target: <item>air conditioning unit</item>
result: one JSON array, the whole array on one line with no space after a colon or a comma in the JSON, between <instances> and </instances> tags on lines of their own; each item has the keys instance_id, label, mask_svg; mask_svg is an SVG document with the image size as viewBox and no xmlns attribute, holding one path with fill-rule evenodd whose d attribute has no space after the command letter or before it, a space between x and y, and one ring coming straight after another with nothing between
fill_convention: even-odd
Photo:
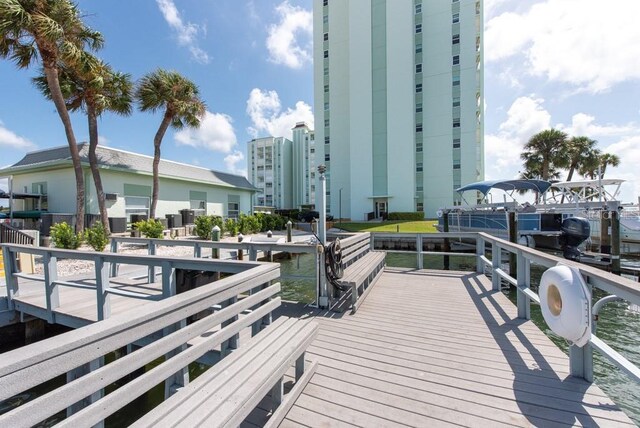
<instances>
[{"instance_id":1,"label":"air conditioning unit","mask_svg":"<svg viewBox=\"0 0 640 428\"><path fill-rule=\"evenodd\" d=\"M118 196L117 193L106 193L105 196L105 200L110 201L117 201Z\"/></svg>"}]
</instances>

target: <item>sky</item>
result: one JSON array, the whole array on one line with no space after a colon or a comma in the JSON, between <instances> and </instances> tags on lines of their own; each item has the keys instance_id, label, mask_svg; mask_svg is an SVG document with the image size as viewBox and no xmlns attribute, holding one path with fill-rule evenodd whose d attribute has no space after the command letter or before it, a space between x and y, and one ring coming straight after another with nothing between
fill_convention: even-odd
<instances>
[{"instance_id":1,"label":"sky","mask_svg":"<svg viewBox=\"0 0 640 428\"><path fill-rule=\"evenodd\" d=\"M167 131L162 147L163 158L239 174L246 174L246 144L250 139L269 135L291 137L291 127L301 120L313 127L312 0L208 0L196 1L162 0L82 0L78 3L87 24L104 35L107 44L97 54L118 71L129 73L135 81L158 67L177 71L197 84L208 109L200 130ZM621 166L607 169L607 178L626 178L621 198L626 202L636 201L640 193L640 84L640 27L635 21L640 14L639 0L485 0L485 178L515 178L523 166L519 156L529 136L554 126L572 136L584 135L597 140L599 149L621 156ZM0 166L12 165L30 151L66 145L64 131L52 104L41 96L29 80L37 73L37 66L19 71L12 62L0 59ZM99 123L100 142L106 146L152 155L153 139L162 115L135 111L127 118L104 113ZM80 112L72 116L78 142L88 140L86 120Z\"/></svg>"}]
</instances>

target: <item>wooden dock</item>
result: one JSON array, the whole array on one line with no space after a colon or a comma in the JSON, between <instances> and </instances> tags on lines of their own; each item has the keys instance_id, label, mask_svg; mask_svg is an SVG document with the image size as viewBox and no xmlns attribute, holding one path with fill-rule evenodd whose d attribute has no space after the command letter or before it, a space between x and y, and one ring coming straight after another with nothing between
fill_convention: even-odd
<instances>
[{"instance_id":1,"label":"wooden dock","mask_svg":"<svg viewBox=\"0 0 640 428\"><path fill-rule=\"evenodd\" d=\"M482 274L447 271L410 271L388 268L355 315L328 313L309 314L321 323L320 334L309 349L309 356L319 361L319 367L281 426L287 427L348 426L430 426L533 426L556 427L579 426L636 426L595 384L569 376L569 358L530 321L518 319L516 308L503 293L491 291L491 281ZM249 421L261 425L260 415L254 415Z\"/></svg>"},{"instance_id":2,"label":"wooden dock","mask_svg":"<svg viewBox=\"0 0 640 428\"><path fill-rule=\"evenodd\" d=\"M569 357L559 349L530 321L518 317L517 309L502 292L493 290L492 280L481 273L387 268L355 314L320 311L292 304L282 307L282 315L316 319L320 325L320 331L306 355L320 364L280 426L286 427L351 426L373 427L402 426L471 426L475 427L524 426L562 427L571 426L636 426L597 385L569 375ZM55 309L55 322L76 328L97 321L95 290L61 287L58 305ZM149 296L147 300L135 299L115 293L111 296L110 311L113 316L144 304L162 305L163 284L130 279L141 270L121 271L119 276L110 279L110 288ZM47 320L46 299L42 282L22 280L19 295L13 299L16 310ZM244 426L262 426L267 419L269 397L244 421ZM199 266L199 260L177 260L170 263ZM235 269L240 269L241 264L228 262ZM87 279L87 285L94 284L96 279Z\"/></svg>"}]
</instances>

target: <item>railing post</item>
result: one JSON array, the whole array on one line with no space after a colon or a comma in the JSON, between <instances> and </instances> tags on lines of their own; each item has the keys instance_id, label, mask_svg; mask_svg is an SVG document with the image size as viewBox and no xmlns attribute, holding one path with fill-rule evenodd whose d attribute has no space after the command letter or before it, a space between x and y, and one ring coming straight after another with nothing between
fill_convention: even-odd
<instances>
[{"instance_id":1,"label":"railing post","mask_svg":"<svg viewBox=\"0 0 640 428\"><path fill-rule=\"evenodd\" d=\"M244 258L244 250L243 246L239 246L238 248L237 255L237 260L238 260L242 261ZM238 239L238 243L241 243L243 240L243 236L242 234L238 234L237 241Z\"/></svg>"},{"instance_id":2,"label":"railing post","mask_svg":"<svg viewBox=\"0 0 640 428\"><path fill-rule=\"evenodd\" d=\"M518 250L516 257L518 258L516 263L517 269L517 306L518 318L530 320L530 299L521 290L530 286L527 280L529 276L526 271L529 266L526 261L521 250Z\"/></svg>"},{"instance_id":3,"label":"railing post","mask_svg":"<svg viewBox=\"0 0 640 428\"><path fill-rule=\"evenodd\" d=\"M195 243L194 244L194 258L201 258L202 254L202 252L201 245L197 242Z\"/></svg>"},{"instance_id":4,"label":"railing post","mask_svg":"<svg viewBox=\"0 0 640 428\"><path fill-rule=\"evenodd\" d=\"M14 304L13 299L19 295L19 290L18 279L14 275L17 271L17 253L10 251L8 247L2 247L4 263L8 303L8 309L14 309Z\"/></svg>"},{"instance_id":5,"label":"railing post","mask_svg":"<svg viewBox=\"0 0 640 428\"><path fill-rule=\"evenodd\" d=\"M77 379L98 369L104 365L104 356L73 369L66 374L66 382L69 383ZM104 391L101 389L95 392L90 396L71 406L66 409L66 416L68 417L80 411L84 408L101 399L104 395ZM104 427L104 421L97 423L94 427Z\"/></svg>"},{"instance_id":6,"label":"railing post","mask_svg":"<svg viewBox=\"0 0 640 428\"><path fill-rule=\"evenodd\" d=\"M221 231L220 227L216 225L212 228L211 235L211 241L214 242L219 242L221 238ZM212 248L212 258L215 259L219 259L220 257L220 250L217 248Z\"/></svg>"},{"instance_id":7,"label":"railing post","mask_svg":"<svg viewBox=\"0 0 640 428\"><path fill-rule=\"evenodd\" d=\"M250 261L257 261L257 251L253 245L250 245L249 248L249 257Z\"/></svg>"},{"instance_id":8,"label":"railing post","mask_svg":"<svg viewBox=\"0 0 640 428\"><path fill-rule=\"evenodd\" d=\"M239 334L235 334L221 344L221 355L224 356L228 354L230 350L237 349L239 345ZM238 316L236 315L221 323L221 329L229 325L238 320ZM222 307L224 308L232 305L238 302L236 295L223 303Z\"/></svg>"},{"instance_id":9,"label":"railing post","mask_svg":"<svg viewBox=\"0 0 640 428\"><path fill-rule=\"evenodd\" d=\"M60 303L59 298L59 287L56 283L57 279L57 257L52 257L50 252L46 252L43 257L43 263L45 283L45 295L47 311L47 321L52 324L55 323L55 315L53 311L58 308Z\"/></svg>"},{"instance_id":10,"label":"railing post","mask_svg":"<svg viewBox=\"0 0 640 428\"><path fill-rule=\"evenodd\" d=\"M169 262L161 262L162 276L162 282L163 298L167 298L176 295L176 279L175 270Z\"/></svg>"},{"instance_id":11,"label":"railing post","mask_svg":"<svg viewBox=\"0 0 640 428\"><path fill-rule=\"evenodd\" d=\"M110 276L113 277L117 277L118 269L118 263L114 261L110 263ZM115 238L111 238L110 248L110 252L116 254L117 254L118 250L118 242Z\"/></svg>"},{"instance_id":12,"label":"railing post","mask_svg":"<svg viewBox=\"0 0 640 428\"><path fill-rule=\"evenodd\" d=\"M181 388L189 384L189 376L188 365L187 365L166 379L164 383L164 392L165 400L175 393ZM164 329L163 330L163 336L166 336L178 330L187 326L186 318ZM187 344L183 344L164 355L167 360L187 349Z\"/></svg>"},{"instance_id":13,"label":"railing post","mask_svg":"<svg viewBox=\"0 0 640 428\"><path fill-rule=\"evenodd\" d=\"M481 256L484 256L485 248L485 242L481 235L477 233L476 238L476 273L484 273L484 262Z\"/></svg>"},{"instance_id":14,"label":"railing post","mask_svg":"<svg viewBox=\"0 0 640 428\"><path fill-rule=\"evenodd\" d=\"M589 382L593 382L593 351L590 342L587 342L584 346L580 347L572 344L569 348L570 372L571 376L581 378ZM590 284L586 284L590 294L592 297L592 287Z\"/></svg>"},{"instance_id":15,"label":"railing post","mask_svg":"<svg viewBox=\"0 0 640 428\"><path fill-rule=\"evenodd\" d=\"M501 280L499 275L496 272L499 267L500 269L501 257L501 249L496 242L492 242L492 288L495 292L500 290L500 284Z\"/></svg>"},{"instance_id":16,"label":"railing post","mask_svg":"<svg viewBox=\"0 0 640 428\"><path fill-rule=\"evenodd\" d=\"M108 292L109 286L109 275L108 264L104 262L104 257L98 257L95 261L96 284L97 302L97 318L99 322L110 317L110 296Z\"/></svg>"},{"instance_id":17,"label":"railing post","mask_svg":"<svg viewBox=\"0 0 640 428\"><path fill-rule=\"evenodd\" d=\"M148 267L148 283L150 284L155 282L155 266L153 265ZM151 255L156 255L156 247L155 243L151 238L148 242L148 254Z\"/></svg>"},{"instance_id":18,"label":"railing post","mask_svg":"<svg viewBox=\"0 0 640 428\"><path fill-rule=\"evenodd\" d=\"M422 248L423 250L422 234L418 233L416 236L416 240L417 262L417 269L422 271L423 267L423 259Z\"/></svg>"},{"instance_id":19,"label":"railing post","mask_svg":"<svg viewBox=\"0 0 640 428\"><path fill-rule=\"evenodd\" d=\"M286 242L292 242L292 223L290 219L286 224Z\"/></svg>"}]
</instances>

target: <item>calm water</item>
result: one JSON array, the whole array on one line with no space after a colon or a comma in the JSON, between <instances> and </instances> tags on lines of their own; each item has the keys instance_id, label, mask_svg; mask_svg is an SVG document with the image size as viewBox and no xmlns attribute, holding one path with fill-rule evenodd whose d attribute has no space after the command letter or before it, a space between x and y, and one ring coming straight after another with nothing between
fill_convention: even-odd
<instances>
[{"instance_id":1,"label":"calm water","mask_svg":"<svg viewBox=\"0 0 640 428\"><path fill-rule=\"evenodd\" d=\"M607 305L601 312L597 335L608 344L637 365L640 365L640 314L629 310L627 304L620 302L614 302ZM632 381L598 354L594 352L595 381L636 423L640 425L640 386ZM282 279L282 299L310 303L315 300L315 283L312 278L315 273L315 256L304 253L299 259L285 260L281 262L282 276L310 277L311 278ZM108 418L106 422L107 427L127 426L162 401L164 391L161 383L131 403L125 408ZM13 398L0 403L0 414L24 402L41 395L63 384L66 379L62 376ZM553 334L544 323L539 306L533 304L531 308L532 321L559 347L568 354L568 345L565 340ZM387 253L387 266L396 267L416 268L416 254ZM450 270L475 271L475 254L468 257L450 257ZM443 258L439 256L424 256L424 268L443 269ZM544 268L536 265L532 265L532 287L536 287ZM207 368L203 365L193 363L189 368L191 380L195 378ZM64 411L40 425L44 427L51 426L64 418ZM504 291L515 304L516 298L516 290ZM606 295L597 289L593 296L598 299ZM107 389L108 393L122 384L116 384ZM109 355L106 359L112 359L114 355ZM159 364L162 360L158 360L152 364Z\"/></svg>"}]
</instances>

